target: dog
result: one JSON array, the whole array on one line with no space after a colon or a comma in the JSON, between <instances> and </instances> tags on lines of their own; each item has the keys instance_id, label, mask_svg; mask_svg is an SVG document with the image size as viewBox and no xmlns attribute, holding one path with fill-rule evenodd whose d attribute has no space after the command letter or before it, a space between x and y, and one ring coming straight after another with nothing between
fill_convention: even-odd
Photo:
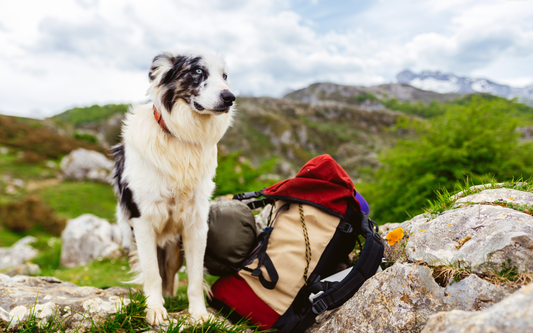
<instances>
[{"instance_id":1,"label":"dog","mask_svg":"<svg viewBox=\"0 0 533 333\"><path fill-rule=\"evenodd\" d=\"M158 325L167 321L168 315L163 305L165 296L173 296L177 287L177 273L183 263L182 248L185 256L188 279L189 314L193 320L206 321L209 317L203 298L203 260L207 241L209 201L215 187L213 180L217 165L217 144L231 124L235 108L234 103L235 99L223 60L213 53L195 50L180 52L164 52L153 59L148 75L150 84L147 94L152 99L150 103L131 106L122 126L122 142L111 149L116 163L113 174L114 186L118 201L116 216L123 238L123 247L129 253L132 270L138 276L131 282L142 283L147 300L146 320L151 325Z\"/></svg>"}]
</instances>

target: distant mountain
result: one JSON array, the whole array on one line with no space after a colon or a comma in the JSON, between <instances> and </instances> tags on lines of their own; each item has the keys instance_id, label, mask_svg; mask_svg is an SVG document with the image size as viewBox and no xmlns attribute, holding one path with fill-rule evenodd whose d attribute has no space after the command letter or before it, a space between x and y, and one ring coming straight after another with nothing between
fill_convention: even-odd
<instances>
[{"instance_id":1,"label":"distant mountain","mask_svg":"<svg viewBox=\"0 0 533 333\"><path fill-rule=\"evenodd\" d=\"M480 78L460 77L453 74L447 74L437 71L422 71L419 75L408 70L404 70L397 75L397 82L401 84L408 84L423 90L427 90L442 93L455 93L466 94L479 92L486 93L510 99L516 97L522 102L533 104L533 85L522 88L513 87L496 83L489 80Z\"/></svg>"},{"instance_id":2,"label":"distant mountain","mask_svg":"<svg viewBox=\"0 0 533 333\"><path fill-rule=\"evenodd\" d=\"M375 105L374 109L377 108L378 100L396 99L401 102L406 101L416 102L420 101L427 103L436 100L441 102L453 100L461 96L456 93L438 93L431 91L427 91L405 84L399 83L385 84L374 86L350 86L331 83L315 83L307 87L289 93L284 96L285 99L295 100L306 103L315 104L326 103L334 101L337 102L357 105L363 109L367 108L368 104Z\"/></svg>"}]
</instances>

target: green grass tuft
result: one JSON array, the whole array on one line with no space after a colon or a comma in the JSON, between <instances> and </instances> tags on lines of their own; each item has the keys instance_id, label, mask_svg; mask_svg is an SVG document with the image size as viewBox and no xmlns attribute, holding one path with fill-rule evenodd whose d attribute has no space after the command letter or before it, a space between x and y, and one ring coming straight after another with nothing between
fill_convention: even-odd
<instances>
[{"instance_id":1,"label":"green grass tuft","mask_svg":"<svg viewBox=\"0 0 533 333\"><path fill-rule=\"evenodd\" d=\"M436 200L427 200L429 205L423 208L425 214L433 217L445 211L454 207L454 204L458 197L464 197L481 192L486 189L506 188L529 192L533 192L533 177L526 181L521 178L502 183L498 183L493 177L485 186L475 186L468 178L463 182L457 182L457 189L459 190L452 194L445 188L439 190L435 190ZM504 203L508 207L517 210L524 211L529 214L529 211L533 210L533 206L521 205L517 204L510 202L512 203ZM499 202L495 204L503 204Z\"/></svg>"},{"instance_id":2,"label":"green grass tuft","mask_svg":"<svg viewBox=\"0 0 533 333\"><path fill-rule=\"evenodd\" d=\"M150 330L150 327L145 320L146 298L140 291L134 292L130 291L129 296L130 302L126 307L122 301L122 305L115 314L108 314L105 320L101 321L95 321L91 319L91 326L90 331L91 333L104 332L137 332L146 330Z\"/></svg>"}]
</instances>

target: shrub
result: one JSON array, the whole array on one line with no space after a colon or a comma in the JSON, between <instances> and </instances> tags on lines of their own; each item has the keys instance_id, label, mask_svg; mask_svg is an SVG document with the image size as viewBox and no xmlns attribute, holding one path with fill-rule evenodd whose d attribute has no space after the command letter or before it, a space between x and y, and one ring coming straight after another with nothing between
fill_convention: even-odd
<instances>
[{"instance_id":1,"label":"shrub","mask_svg":"<svg viewBox=\"0 0 533 333\"><path fill-rule=\"evenodd\" d=\"M225 155L219 154L217 172L215 179L216 188L214 196L218 196L228 194L236 194L249 191L256 191L273 184L278 180L270 180L263 177L271 171L276 163L276 159L269 159L258 167L251 165L248 160L241 156L239 151L231 154Z\"/></svg>"},{"instance_id":2,"label":"shrub","mask_svg":"<svg viewBox=\"0 0 533 333\"><path fill-rule=\"evenodd\" d=\"M0 116L0 144L25 150L24 156L29 156L27 161L23 159L24 162L35 162L46 159L56 159L64 155L77 148L84 148L101 152L105 152L104 148L97 145L72 138L55 133L46 128L36 126L26 123L21 118L5 116Z\"/></svg>"},{"instance_id":3,"label":"shrub","mask_svg":"<svg viewBox=\"0 0 533 333\"><path fill-rule=\"evenodd\" d=\"M39 229L58 236L64 228L66 223L66 220L57 217L54 211L42 203L40 199L34 196L29 196L19 201L12 203L8 203L0 206L0 224L12 231L17 232L26 232Z\"/></svg>"},{"instance_id":4,"label":"shrub","mask_svg":"<svg viewBox=\"0 0 533 333\"><path fill-rule=\"evenodd\" d=\"M533 173L532 143L519 143L520 134L516 130L518 121L508 116L514 112L514 104L499 99L489 100L474 95L466 105L449 105L444 115L430 119L426 122L417 121L410 124L417 134L415 139L399 141L395 147L382 153L379 158L383 166L375 175L378 182L369 196L372 200L374 217L383 221L392 221L405 220L408 216L420 213L427 200L436 199L434 190L442 188L453 191L458 181L466 178L475 183L487 182L491 176L501 180L521 177L528 179Z\"/></svg>"}]
</instances>

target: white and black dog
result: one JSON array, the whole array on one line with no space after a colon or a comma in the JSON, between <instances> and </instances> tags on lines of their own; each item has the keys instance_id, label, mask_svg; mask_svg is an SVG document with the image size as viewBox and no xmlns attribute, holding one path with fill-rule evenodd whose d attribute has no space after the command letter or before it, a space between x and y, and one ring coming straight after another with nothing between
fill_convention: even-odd
<instances>
[{"instance_id":1,"label":"white and black dog","mask_svg":"<svg viewBox=\"0 0 533 333\"><path fill-rule=\"evenodd\" d=\"M167 312L163 305L163 296L173 295L177 286L174 279L183 261L181 247L183 248L187 265L189 312L194 320L206 320L208 316L203 297L203 261L207 238L209 201L215 186L213 181L217 164L217 144L232 122L235 96L230 91L230 85L224 62L214 54L202 51L192 50L178 53L163 53L155 57L149 72L150 85L148 92L152 102L131 107L122 127L123 142L112 149L115 160L114 181L115 191L119 200L117 207L117 218L123 237L123 246L129 253L133 271L138 274L133 282L142 283L147 300L147 311L146 318L149 324L157 325L167 320Z\"/></svg>"}]
</instances>

